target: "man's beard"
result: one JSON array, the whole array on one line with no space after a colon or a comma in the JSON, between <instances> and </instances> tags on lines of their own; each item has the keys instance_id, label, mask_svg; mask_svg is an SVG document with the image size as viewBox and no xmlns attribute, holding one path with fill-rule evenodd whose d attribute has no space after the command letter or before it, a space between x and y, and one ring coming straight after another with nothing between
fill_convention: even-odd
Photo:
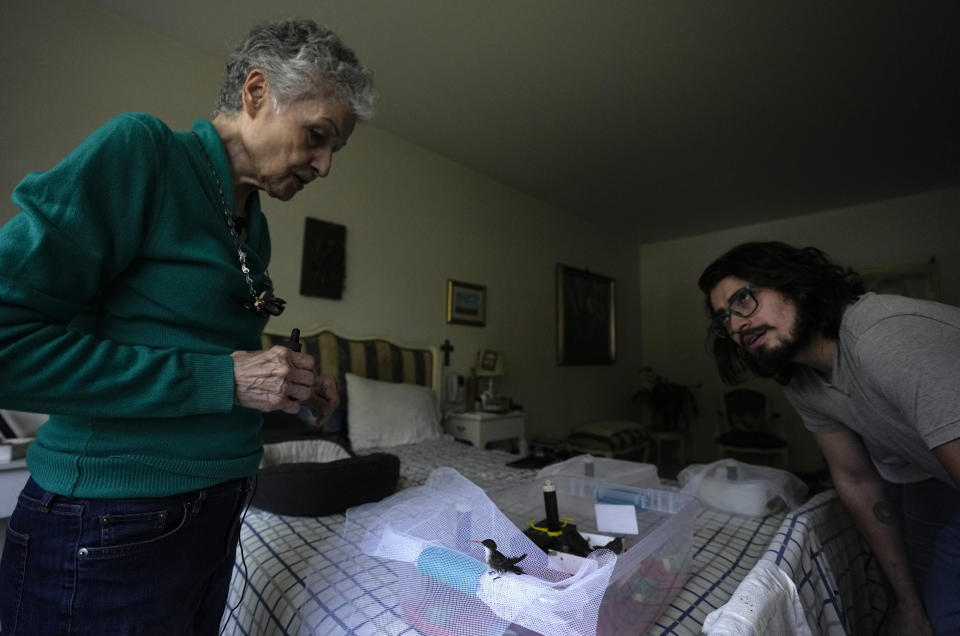
<instances>
[{"instance_id":1,"label":"man's beard","mask_svg":"<svg viewBox=\"0 0 960 636\"><path fill-rule=\"evenodd\" d=\"M772 375L778 374L794 363L795 356L810 344L814 331L811 326L811 322L802 313L798 312L789 334L777 347L769 349L762 348L751 353L757 365Z\"/></svg>"}]
</instances>

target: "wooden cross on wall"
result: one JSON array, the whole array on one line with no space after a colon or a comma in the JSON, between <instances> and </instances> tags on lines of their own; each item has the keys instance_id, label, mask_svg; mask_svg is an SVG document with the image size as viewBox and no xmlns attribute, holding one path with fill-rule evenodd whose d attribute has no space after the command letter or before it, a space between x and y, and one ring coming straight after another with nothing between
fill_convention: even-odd
<instances>
[{"instance_id":1,"label":"wooden cross on wall","mask_svg":"<svg viewBox=\"0 0 960 636\"><path fill-rule=\"evenodd\" d=\"M450 353L455 350L453 346L448 339L445 339L444 344L439 348L444 354L444 366L450 366Z\"/></svg>"}]
</instances>

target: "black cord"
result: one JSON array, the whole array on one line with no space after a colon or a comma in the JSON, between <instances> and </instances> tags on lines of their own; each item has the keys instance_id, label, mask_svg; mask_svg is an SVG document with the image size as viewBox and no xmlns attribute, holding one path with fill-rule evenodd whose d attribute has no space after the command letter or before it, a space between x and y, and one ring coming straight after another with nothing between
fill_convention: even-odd
<instances>
[{"instance_id":1,"label":"black cord","mask_svg":"<svg viewBox=\"0 0 960 636\"><path fill-rule=\"evenodd\" d=\"M240 596L235 606L230 608L229 613L224 621L219 634L222 636L227 625L235 612L241 605L248 583L248 572L243 545L242 537L238 536L238 540L241 556L241 561L243 566L244 578ZM258 473L253 476L251 481L252 485L242 512L238 529L238 535L242 535L242 529L245 518L256 492L258 481Z\"/></svg>"}]
</instances>

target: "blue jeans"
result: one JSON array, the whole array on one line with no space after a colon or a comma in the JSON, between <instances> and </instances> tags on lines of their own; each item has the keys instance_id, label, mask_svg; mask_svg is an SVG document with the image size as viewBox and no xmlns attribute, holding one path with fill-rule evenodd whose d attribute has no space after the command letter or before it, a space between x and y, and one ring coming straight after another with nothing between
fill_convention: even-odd
<instances>
[{"instance_id":1,"label":"blue jeans","mask_svg":"<svg viewBox=\"0 0 960 636\"><path fill-rule=\"evenodd\" d=\"M935 558L927 578L924 593L928 615L938 636L960 635L960 515L957 515L938 533Z\"/></svg>"},{"instance_id":2,"label":"blue jeans","mask_svg":"<svg viewBox=\"0 0 960 636\"><path fill-rule=\"evenodd\" d=\"M960 490L935 479L903 485L885 482L887 493L899 516L910 563L915 580L923 595L928 615L938 636L960 635Z\"/></svg>"},{"instance_id":3,"label":"blue jeans","mask_svg":"<svg viewBox=\"0 0 960 636\"><path fill-rule=\"evenodd\" d=\"M51 494L30 479L24 488L9 523L0 570L0 627L4 636L29 635L216 635L224 610L239 536L240 518L250 492L250 479L232 480L207 489L156 499L82 499Z\"/></svg>"}]
</instances>

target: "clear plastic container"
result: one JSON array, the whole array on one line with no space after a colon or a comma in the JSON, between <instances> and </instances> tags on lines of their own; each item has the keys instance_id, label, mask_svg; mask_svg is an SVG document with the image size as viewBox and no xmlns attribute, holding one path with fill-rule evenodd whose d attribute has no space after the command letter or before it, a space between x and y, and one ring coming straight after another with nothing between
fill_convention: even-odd
<instances>
[{"instance_id":1,"label":"clear plastic container","mask_svg":"<svg viewBox=\"0 0 960 636\"><path fill-rule=\"evenodd\" d=\"M786 471L770 467L747 464L731 458L727 458L710 464L693 464L683 469L677 477L683 492L698 497L705 505L727 512L751 516L760 516L769 514L783 508L790 509L797 507L807 494L808 488L798 477Z\"/></svg>"},{"instance_id":2,"label":"clear plastic container","mask_svg":"<svg viewBox=\"0 0 960 636\"><path fill-rule=\"evenodd\" d=\"M564 461L546 466L537 473L536 479L541 481L559 474L577 477L590 477L622 485L650 488L659 488L661 484L656 465L604 457L597 457L585 454L572 457Z\"/></svg>"},{"instance_id":3,"label":"clear plastic container","mask_svg":"<svg viewBox=\"0 0 960 636\"><path fill-rule=\"evenodd\" d=\"M661 489L631 487L597 479L556 474L550 477L556 488L560 516L571 518L581 532L608 534L597 529L595 503L617 503L635 506L639 534L622 536L624 551L620 554L600 607L597 634L608 635L645 632L682 588L689 576L693 547L693 524L700 505L696 497L680 492ZM544 518L543 479L534 483L512 488L492 494L491 498L503 513L522 529Z\"/></svg>"}]
</instances>

